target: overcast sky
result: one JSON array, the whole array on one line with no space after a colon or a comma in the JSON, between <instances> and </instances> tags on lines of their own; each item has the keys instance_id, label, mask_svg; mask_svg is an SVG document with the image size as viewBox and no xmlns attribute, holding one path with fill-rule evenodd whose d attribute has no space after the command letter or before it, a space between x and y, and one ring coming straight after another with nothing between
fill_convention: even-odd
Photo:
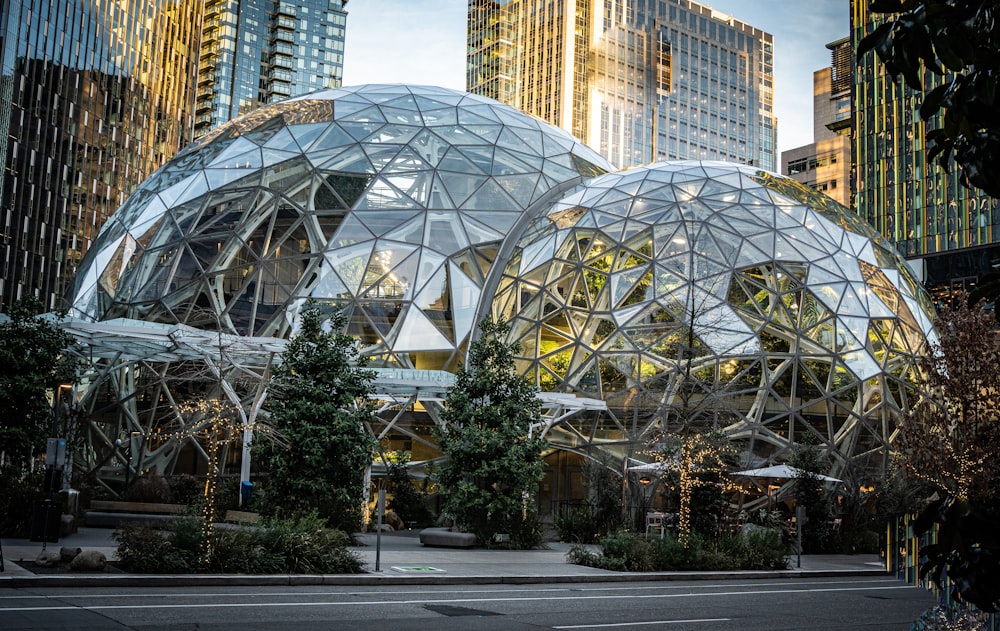
<instances>
[{"instance_id":1,"label":"overcast sky","mask_svg":"<svg viewBox=\"0 0 1000 631\"><path fill-rule=\"evenodd\" d=\"M407 83L436 85L457 89L465 89L466 0L349 0L344 71L344 84L383 83ZM830 65L830 52L824 44L847 36L849 27L849 0L711 0L703 3L772 34L775 48L775 107L778 118L778 149L783 151L812 142L812 72Z\"/></svg>"}]
</instances>

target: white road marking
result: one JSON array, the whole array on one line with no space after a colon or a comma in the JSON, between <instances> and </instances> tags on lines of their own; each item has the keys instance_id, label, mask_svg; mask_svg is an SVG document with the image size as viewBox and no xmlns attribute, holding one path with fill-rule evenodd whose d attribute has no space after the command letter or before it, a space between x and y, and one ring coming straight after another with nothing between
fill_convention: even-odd
<instances>
[{"instance_id":1,"label":"white road marking","mask_svg":"<svg viewBox=\"0 0 1000 631\"><path fill-rule=\"evenodd\" d=\"M703 583L678 585L666 583L641 586L577 587L569 587L534 589L529 586L523 589L453 589L460 586L429 585L424 590L373 591L331 591L327 590L315 591L259 592L242 591L198 593L170 592L122 594L61 594L44 595L38 594L6 595L0 596L0 600L23 599L45 599L57 597L61 599L84 598L96 599L103 598L140 598L145 599L182 597L193 598L240 597L323 596L346 595L344 596L427 594L433 588L464 594L491 593L588 592L658 590L676 590L697 587L701 589L722 588L732 587L732 583L724 584L715 584ZM836 581L803 581L775 583L772 585L784 587L814 585L835 585L842 584L857 585L859 580L840 580ZM890 578L863 580L865 584L885 583L902 584L898 579Z\"/></svg>"},{"instance_id":2,"label":"white road marking","mask_svg":"<svg viewBox=\"0 0 1000 631\"><path fill-rule=\"evenodd\" d=\"M223 608L290 607L294 606L311 607L379 606L396 605L509 603L513 600L529 601L603 600L628 598L634 599L709 597L725 596L810 593L912 589L917 589L909 584L889 587L859 587L769 590L754 590L719 592L707 592L680 594L639 594L630 596L618 594L603 596L544 596L517 598L460 598L387 601L383 600L371 601L291 602L269 602L235 603L223 602L194 604L190 603L175 604L121 605L99 605L72 607L61 606L55 607L3 607L0 611L39 611L77 609L91 611L112 610Z\"/></svg>"},{"instance_id":3,"label":"white road marking","mask_svg":"<svg viewBox=\"0 0 1000 631\"><path fill-rule=\"evenodd\" d=\"M630 622L620 623L598 624L578 625L558 626L552 627L555 629L587 629L594 628L627 627L647 625L657 625L713 622L730 621L733 619L727 618L714 618L711 619L664 620L658 621Z\"/></svg>"}]
</instances>

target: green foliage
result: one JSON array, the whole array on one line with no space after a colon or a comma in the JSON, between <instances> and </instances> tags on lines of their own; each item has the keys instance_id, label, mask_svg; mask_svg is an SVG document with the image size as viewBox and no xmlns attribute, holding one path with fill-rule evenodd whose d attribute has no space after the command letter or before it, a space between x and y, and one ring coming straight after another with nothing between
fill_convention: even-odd
<instances>
[{"instance_id":1,"label":"green foliage","mask_svg":"<svg viewBox=\"0 0 1000 631\"><path fill-rule=\"evenodd\" d=\"M806 519L802 527L802 552L812 554L836 552L836 543L831 526L834 511L832 495L824 488L819 476L820 472L828 470L825 454L816 445L802 444L796 448L791 459L791 465L803 472L794 480L794 493L797 505L804 507Z\"/></svg>"},{"instance_id":2,"label":"green foliage","mask_svg":"<svg viewBox=\"0 0 1000 631\"><path fill-rule=\"evenodd\" d=\"M175 474L166 478L169 489L171 503L191 505L201 501L204 488L204 482L193 475L187 474Z\"/></svg>"},{"instance_id":3,"label":"green foliage","mask_svg":"<svg viewBox=\"0 0 1000 631\"><path fill-rule=\"evenodd\" d=\"M890 76L903 77L908 87L917 92L924 92L919 114L925 121L940 114L938 126L927 129L928 157L947 168L953 158L962 170L964 184L981 188L992 197L1000 197L1000 108L997 97L1000 74L1000 27L996 22L1000 11L998 0L877 0L871 3L871 12L889 14L889 19L860 41L856 52L859 59L874 48ZM927 92L924 88L924 80L931 73L942 76L941 84Z\"/></svg>"},{"instance_id":4,"label":"green foliage","mask_svg":"<svg viewBox=\"0 0 1000 631\"><path fill-rule=\"evenodd\" d=\"M76 383L79 363L69 352L75 345L75 339L52 321L35 317L42 309L41 303L35 298L26 298L12 305L7 315L10 319L0 323L0 411L0 452L5 452L7 460L23 466L34 456L42 452L51 433L53 410L46 393L62 384Z\"/></svg>"},{"instance_id":5,"label":"green foliage","mask_svg":"<svg viewBox=\"0 0 1000 631\"><path fill-rule=\"evenodd\" d=\"M259 440L254 443L255 458L268 473L261 510L267 515L294 516L316 511L336 527L352 533L359 528L363 496L363 471L370 463L374 442L366 425L372 414L367 397L373 390L373 372L363 369L367 358L359 357L355 339L341 332L345 325L344 315L338 312L331 317L325 331L323 314L315 303L310 302L301 312L301 331L289 343L271 380L268 404L270 424L281 440Z\"/></svg>"},{"instance_id":6,"label":"green foliage","mask_svg":"<svg viewBox=\"0 0 1000 631\"><path fill-rule=\"evenodd\" d=\"M142 525L130 524L115 532L114 536L118 544L117 555L124 567L130 571L140 573L186 573L209 572L249 574L330 574L359 573L363 567L360 559L346 547L351 541L345 532L326 527L326 522L314 512L298 518L266 521L263 527L215 529L212 535L211 555L206 564L200 563L203 532L200 520L194 516L172 520L163 531Z\"/></svg>"},{"instance_id":7,"label":"green foliage","mask_svg":"<svg viewBox=\"0 0 1000 631\"><path fill-rule=\"evenodd\" d=\"M391 494L388 504L388 509L395 512L408 527L423 527L432 524L432 516L426 504L427 493L417 490L414 486L407 467L408 455L398 451L396 458L388 464L387 478L388 482L388 490Z\"/></svg>"},{"instance_id":8,"label":"green foliage","mask_svg":"<svg viewBox=\"0 0 1000 631\"><path fill-rule=\"evenodd\" d=\"M130 485L125 494L125 500L137 502L162 503L167 503L171 502L170 487L168 483L162 476L156 475L144 475L136 480Z\"/></svg>"},{"instance_id":9,"label":"green foliage","mask_svg":"<svg viewBox=\"0 0 1000 631\"><path fill-rule=\"evenodd\" d=\"M484 319L480 324L481 338L471 344L468 364L458 371L455 385L449 390L442 416L446 428L437 432L437 439L446 458L437 475L444 501L444 512L453 517L457 525L475 534L480 545L522 548L536 546L541 534L535 523L535 496L544 471L542 454L547 442L536 437L528 438L530 427L540 423L541 415L536 388L515 372L514 358L519 345L503 342L510 328L506 323ZM497 534L510 534L510 541L498 541Z\"/></svg>"},{"instance_id":10,"label":"green foliage","mask_svg":"<svg viewBox=\"0 0 1000 631\"><path fill-rule=\"evenodd\" d=\"M121 564L130 571L141 573L188 573L197 571L199 567L200 525L193 516L172 520L168 529L162 531L145 525L137 524L129 524L114 532L114 538L118 543L117 556ZM190 542L192 537L199 541L191 547Z\"/></svg>"},{"instance_id":11,"label":"green foliage","mask_svg":"<svg viewBox=\"0 0 1000 631\"><path fill-rule=\"evenodd\" d=\"M30 533L30 521L33 501L42 496L43 476L41 471L32 472L22 471L20 467L6 466L0 466L0 532L0 536L15 538L27 538Z\"/></svg>"},{"instance_id":12,"label":"green foliage","mask_svg":"<svg viewBox=\"0 0 1000 631\"><path fill-rule=\"evenodd\" d=\"M593 513L589 505L584 505L565 510L556 518L554 524L559 536L560 541L586 544L595 542L599 536L597 530Z\"/></svg>"},{"instance_id":13,"label":"green foliage","mask_svg":"<svg viewBox=\"0 0 1000 631\"><path fill-rule=\"evenodd\" d=\"M709 540L693 533L685 544L670 535L660 539L646 539L630 532L619 532L600 538L602 552L598 553L579 545L573 546L566 557L571 563L618 571L741 570L787 569L789 546L778 529L758 528L746 533L737 533Z\"/></svg>"}]
</instances>

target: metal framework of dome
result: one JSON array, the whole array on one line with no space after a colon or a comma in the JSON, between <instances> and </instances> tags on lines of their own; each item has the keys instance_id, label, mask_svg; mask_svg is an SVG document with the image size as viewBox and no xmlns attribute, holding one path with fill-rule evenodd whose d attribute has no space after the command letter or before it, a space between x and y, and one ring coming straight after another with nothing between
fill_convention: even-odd
<instances>
[{"instance_id":1,"label":"metal framework of dome","mask_svg":"<svg viewBox=\"0 0 1000 631\"><path fill-rule=\"evenodd\" d=\"M268 106L232 122L192 144L144 182L102 229L77 278L73 308L77 315L101 320L122 317L214 329L241 335L287 337L299 307L308 297L348 313L348 332L360 339L365 352L386 365L437 369L451 367L472 330L483 283L501 242L531 205L563 184L610 170L608 162L561 130L487 98L441 88L392 85L372 85L322 92Z\"/></svg>"},{"instance_id":2,"label":"metal framework of dome","mask_svg":"<svg viewBox=\"0 0 1000 631\"><path fill-rule=\"evenodd\" d=\"M522 344L521 366L541 388L603 399L611 410L597 422L579 418L563 424L549 440L573 446L600 444L625 456L630 447L650 441L659 432L714 427L742 444L747 467L785 456L794 443L808 438L838 457L836 470L852 460L869 460L874 454L884 467L895 426L915 394L918 359L932 330L933 307L902 259L880 235L830 199L786 178L745 166L705 162L669 162L608 174L588 181L540 213L510 251L502 277L495 281L494 314L512 322L512 338Z\"/></svg>"},{"instance_id":3,"label":"metal framework of dome","mask_svg":"<svg viewBox=\"0 0 1000 631\"><path fill-rule=\"evenodd\" d=\"M917 359L932 332L932 307L903 261L882 238L842 207L789 179L750 167L702 162L661 163L620 172L562 130L483 97L435 87L372 85L326 91L267 106L227 124L185 149L142 184L102 229L75 279L71 313L81 320L132 327L131 338L101 328L88 330L106 342L85 384L90 444L114 446L116 437L138 436L148 441L177 414L173 404L189 396L219 396L256 414L264 394L264 371L284 339L294 334L299 309L308 299L347 314L347 330L381 369L452 371L462 359L478 319L490 313L507 318L523 350L519 365L546 392L551 412L542 430L555 448L591 455L600 450L624 463L660 432L716 426L744 445L744 469L780 460L797 441L811 436L838 457L834 472L853 460L883 468L896 422L915 394ZM427 420L414 413L415 394L386 374L382 423L374 433L434 451ZM153 340L138 321L184 330L186 346ZM118 451L112 461L137 469L135 455Z\"/></svg>"}]
</instances>

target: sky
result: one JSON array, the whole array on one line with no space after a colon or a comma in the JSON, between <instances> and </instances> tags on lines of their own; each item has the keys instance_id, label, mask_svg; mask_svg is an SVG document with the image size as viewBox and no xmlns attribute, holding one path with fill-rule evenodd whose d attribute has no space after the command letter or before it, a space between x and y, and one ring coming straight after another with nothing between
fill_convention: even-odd
<instances>
[{"instance_id":1,"label":"sky","mask_svg":"<svg viewBox=\"0 0 1000 631\"><path fill-rule=\"evenodd\" d=\"M346 7L348 14L345 49L344 86L371 83L405 83L434 85L461 90L465 89L465 61L467 0L350 0ZM704 4L772 34L774 38L775 110L778 117L778 150L783 151L812 143L812 72L830 65L830 53L825 44L847 36L849 27L849 0L704 0Z\"/></svg>"}]
</instances>

